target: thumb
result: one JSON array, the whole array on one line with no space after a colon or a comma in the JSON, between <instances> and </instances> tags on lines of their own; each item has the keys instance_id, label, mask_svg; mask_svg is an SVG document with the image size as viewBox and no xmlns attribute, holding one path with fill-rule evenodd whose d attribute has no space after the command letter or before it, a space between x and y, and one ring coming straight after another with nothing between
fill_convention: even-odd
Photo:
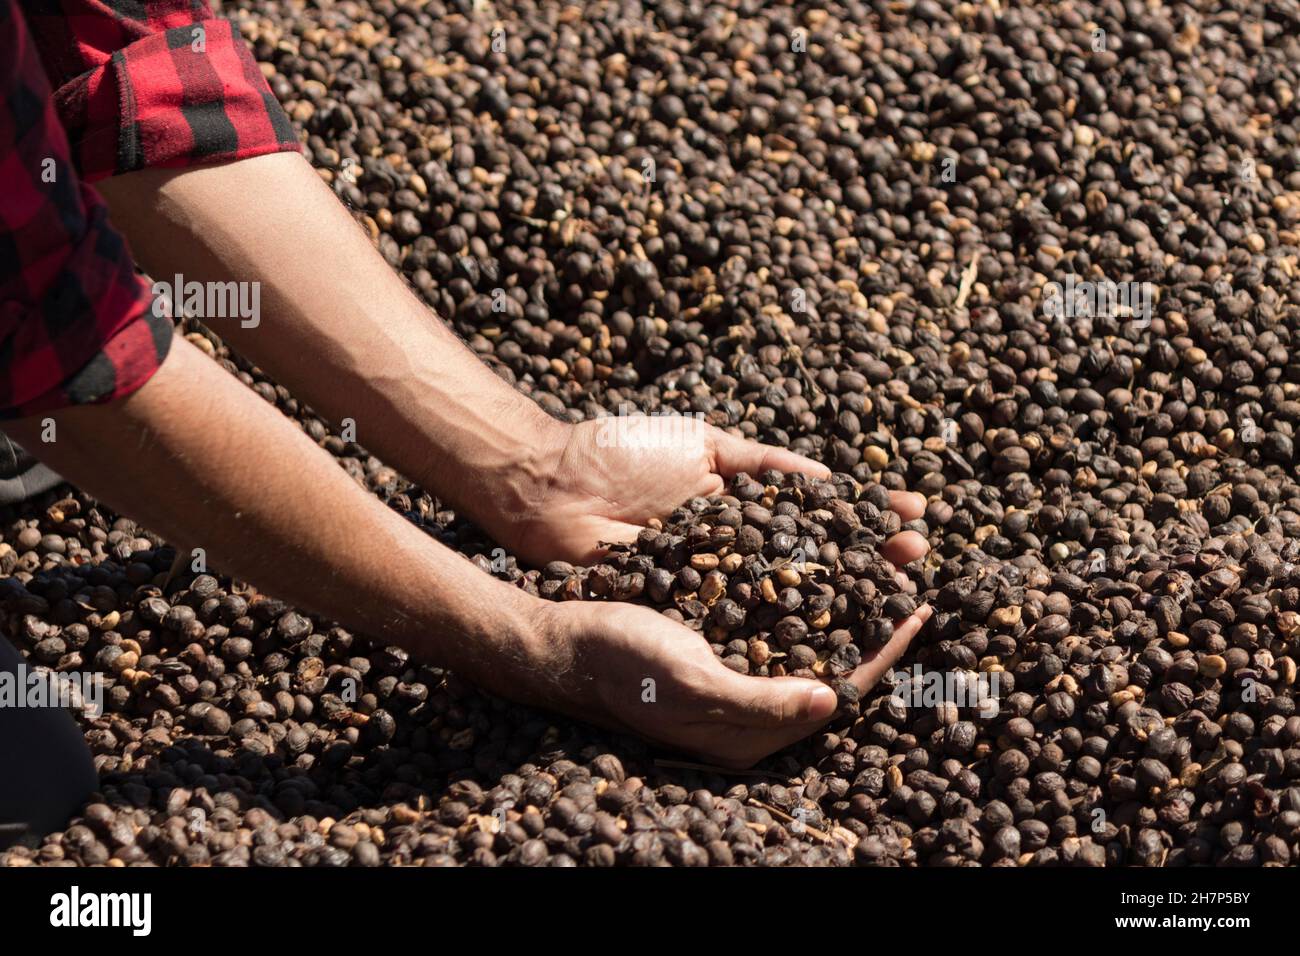
<instances>
[{"instance_id":1,"label":"thumb","mask_svg":"<svg viewBox=\"0 0 1300 956\"><path fill-rule=\"evenodd\" d=\"M721 689L729 704L725 718L733 722L751 726L771 727L822 722L829 719L837 709L837 696L831 688L820 681L797 677L772 678L741 675L729 670L730 678Z\"/></svg>"}]
</instances>

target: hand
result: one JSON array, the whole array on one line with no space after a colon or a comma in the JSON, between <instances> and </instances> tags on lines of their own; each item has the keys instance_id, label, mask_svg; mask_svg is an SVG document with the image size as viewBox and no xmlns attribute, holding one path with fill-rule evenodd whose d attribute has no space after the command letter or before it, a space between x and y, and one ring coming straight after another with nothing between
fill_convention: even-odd
<instances>
[{"instance_id":1,"label":"hand","mask_svg":"<svg viewBox=\"0 0 1300 956\"><path fill-rule=\"evenodd\" d=\"M492 667L490 680L505 695L639 735L659 743L691 753L719 766L744 767L813 733L833 715L837 704L834 692L821 682L797 677L770 678L740 675L724 666L701 635L648 608L627 604L576 601L541 605L538 637L514 678ZM933 612L925 605L897 625L887 646L867 657L849 677L863 695L893 667ZM924 556L929 547L920 535L909 531L895 536L883 547L883 555L897 567ZM919 516L924 506L920 496L895 492L893 507L905 521Z\"/></svg>"},{"instance_id":2,"label":"hand","mask_svg":"<svg viewBox=\"0 0 1300 956\"><path fill-rule=\"evenodd\" d=\"M536 563L558 559L587 564L601 553L600 542L631 542L651 518L662 518L692 497L722 493L727 479L742 471L755 476L767 468L825 478L831 473L824 465L786 450L741 439L691 417L631 415L592 420L571 427L559 445L541 484L532 491L530 508L507 527L494 529L503 543L523 559Z\"/></svg>"},{"instance_id":3,"label":"hand","mask_svg":"<svg viewBox=\"0 0 1300 956\"><path fill-rule=\"evenodd\" d=\"M528 695L536 703L600 724L633 733L723 767L743 768L812 734L830 719L837 707L835 692L823 682L797 677L773 678L741 675L724 666L701 635L648 608L627 604L568 602L549 605L543 621L550 633L552 677ZM849 677L864 695L895 663L932 612L926 605L895 628L894 636L887 646L869 657Z\"/></svg>"}]
</instances>

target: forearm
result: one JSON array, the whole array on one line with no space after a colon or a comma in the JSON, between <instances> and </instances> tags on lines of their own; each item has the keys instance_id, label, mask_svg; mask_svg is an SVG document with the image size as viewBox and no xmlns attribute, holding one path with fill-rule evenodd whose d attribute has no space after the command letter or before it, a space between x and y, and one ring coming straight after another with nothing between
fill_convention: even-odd
<instances>
[{"instance_id":1,"label":"forearm","mask_svg":"<svg viewBox=\"0 0 1300 956\"><path fill-rule=\"evenodd\" d=\"M494 375L412 294L302 157L284 154L189 170L145 170L102 183L115 222L126 234L139 261L155 277L166 281L179 272L188 281L260 281L262 321L246 329L236 320L212 322L215 331L336 425L345 417L356 421L358 442L486 526L526 508L534 486L546 479L567 430ZM494 501L485 501L484 488L491 488Z\"/></svg>"},{"instance_id":2,"label":"forearm","mask_svg":"<svg viewBox=\"0 0 1300 956\"><path fill-rule=\"evenodd\" d=\"M370 495L286 419L182 339L177 339L166 362L148 383L128 398L111 404L68 408L55 414L55 442L43 443L39 420L6 422L6 431L83 489L185 548L203 547L213 565L279 597L476 678L522 651L520 643L530 639L530 604L537 600L479 571Z\"/></svg>"}]
</instances>

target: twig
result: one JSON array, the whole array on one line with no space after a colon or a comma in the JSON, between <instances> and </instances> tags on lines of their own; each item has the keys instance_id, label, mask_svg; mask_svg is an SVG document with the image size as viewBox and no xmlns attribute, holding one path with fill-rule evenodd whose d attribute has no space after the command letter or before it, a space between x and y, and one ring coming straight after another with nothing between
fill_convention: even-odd
<instances>
[{"instance_id":1,"label":"twig","mask_svg":"<svg viewBox=\"0 0 1300 956\"><path fill-rule=\"evenodd\" d=\"M779 809L756 798L751 797L746 801L751 805L764 809L781 821L787 823L799 822L804 832L821 842L830 842L832 839L831 835L802 821L798 821L795 817Z\"/></svg>"},{"instance_id":2,"label":"twig","mask_svg":"<svg viewBox=\"0 0 1300 956\"><path fill-rule=\"evenodd\" d=\"M976 277L981 254L977 251L962 274L955 304L956 309L960 309L964 307Z\"/></svg>"},{"instance_id":3,"label":"twig","mask_svg":"<svg viewBox=\"0 0 1300 956\"><path fill-rule=\"evenodd\" d=\"M515 219L533 227L540 229L548 227L553 220L542 219L535 217L527 216L520 214L509 214Z\"/></svg>"},{"instance_id":4,"label":"twig","mask_svg":"<svg viewBox=\"0 0 1300 956\"><path fill-rule=\"evenodd\" d=\"M794 363L805 385L815 398L822 396L822 391L803 362L801 348L794 343L790 335L777 323L777 330L786 348L786 354Z\"/></svg>"},{"instance_id":5,"label":"twig","mask_svg":"<svg viewBox=\"0 0 1300 956\"><path fill-rule=\"evenodd\" d=\"M164 592L180 572L185 565L188 556L183 549L177 548L175 557L168 572L163 585Z\"/></svg>"}]
</instances>

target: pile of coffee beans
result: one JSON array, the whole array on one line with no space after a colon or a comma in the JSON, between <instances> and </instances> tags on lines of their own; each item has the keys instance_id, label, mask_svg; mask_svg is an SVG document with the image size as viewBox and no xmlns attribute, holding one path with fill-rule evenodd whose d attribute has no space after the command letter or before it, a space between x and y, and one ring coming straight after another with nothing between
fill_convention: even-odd
<instances>
[{"instance_id":1,"label":"pile of coffee beans","mask_svg":"<svg viewBox=\"0 0 1300 956\"><path fill-rule=\"evenodd\" d=\"M903 590L894 568L876 549L903 526L890 507L890 493L880 485L862 486L845 473L824 481L770 471L755 479L741 472L725 494L709 499L697 498L645 531L629 546L612 545L605 561L585 570L559 561L517 577L522 588L552 600L604 599L648 604L703 635L723 664L739 673L763 676L793 676L826 680L836 689L844 708L855 708L860 692L846 677L893 638L894 624L917 609L912 598ZM492 565L480 556L475 560L488 572Z\"/></svg>"},{"instance_id":2,"label":"pile of coffee beans","mask_svg":"<svg viewBox=\"0 0 1300 956\"><path fill-rule=\"evenodd\" d=\"M110 678L106 714L82 720L101 769L102 794L67 831L0 855L0 863L290 865L1285 865L1300 861L1300 717L1293 702L1300 649L1300 489L1293 466L1300 413L1300 20L1287 5L936 0L769 4L754 0L560 3L226 0L315 165L386 258L492 369L556 417L576 422L632 408L687 415L818 458L836 474L828 484L775 475L741 477L717 500L693 501L593 568L499 566L493 541L324 422L202 327L189 336L331 452L356 479L446 544L521 586L555 599L635 599L680 617L736 671L839 678L915 600L936 612L896 671L816 736L738 775L621 736L512 705L218 574L177 573L167 543L66 488L0 515L0 625L33 661L61 670L100 669ZM930 556L904 569L917 593L895 591L875 549L892 527L882 490L922 492Z\"/></svg>"}]
</instances>

